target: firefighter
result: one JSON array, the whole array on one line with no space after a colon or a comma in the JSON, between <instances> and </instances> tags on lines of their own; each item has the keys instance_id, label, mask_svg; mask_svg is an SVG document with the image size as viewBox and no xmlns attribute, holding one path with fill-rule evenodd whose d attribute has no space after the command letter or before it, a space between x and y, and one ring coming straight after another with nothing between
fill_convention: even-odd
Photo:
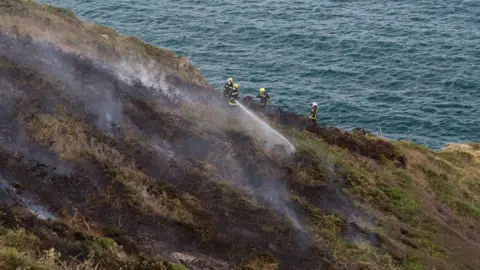
<instances>
[{"instance_id":1,"label":"firefighter","mask_svg":"<svg viewBox=\"0 0 480 270\"><path fill-rule=\"evenodd\" d=\"M234 84L232 88L232 91L230 92L229 105L236 106L237 106L236 100L238 100L239 96L239 91L238 93L239 86L238 84Z\"/></svg>"},{"instance_id":2,"label":"firefighter","mask_svg":"<svg viewBox=\"0 0 480 270\"><path fill-rule=\"evenodd\" d=\"M317 102L313 102L311 106L311 109L309 117L312 123L312 124L316 125L316 119L318 106Z\"/></svg>"},{"instance_id":3,"label":"firefighter","mask_svg":"<svg viewBox=\"0 0 480 270\"><path fill-rule=\"evenodd\" d=\"M232 93L233 87L233 78L228 78L228 79L224 87L224 90L223 95L227 98L229 98L231 91Z\"/></svg>"},{"instance_id":4,"label":"firefighter","mask_svg":"<svg viewBox=\"0 0 480 270\"><path fill-rule=\"evenodd\" d=\"M266 107L270 99L270 97L267 92L266 94L265 88L260 88L259 93L257 96L257 98L260 98L260 105L264 108Z\"/></svg>"}]
</instances>

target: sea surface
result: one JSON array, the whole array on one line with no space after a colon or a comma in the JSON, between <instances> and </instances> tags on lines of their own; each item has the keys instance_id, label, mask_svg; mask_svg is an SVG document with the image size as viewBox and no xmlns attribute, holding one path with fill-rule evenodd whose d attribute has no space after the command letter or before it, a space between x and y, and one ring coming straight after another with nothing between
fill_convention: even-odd
<instances>
[{"instance_id":1,"label":"sea surface","mask_svg":"<svg viewBox=\"0 0 480 270\"><path fill-rule=\"evenodd\" d=\"M330 0L268 0L264 1L242 0L114 0L43 0L42 2L71 9L82 19L109 26L123 34L139 36L145 41L187 57L196 65L211 84L221 88L228 77L232 77L240 86L240 94L255 95L260 87L265 87L273 98L272 104L307 116L310 102L319 102L319 122L347 129L360 127L389 138L411 140L437 149L449 142L480 141L480 0L439 1L423 0Z\"/></svg>"}]
</instances>

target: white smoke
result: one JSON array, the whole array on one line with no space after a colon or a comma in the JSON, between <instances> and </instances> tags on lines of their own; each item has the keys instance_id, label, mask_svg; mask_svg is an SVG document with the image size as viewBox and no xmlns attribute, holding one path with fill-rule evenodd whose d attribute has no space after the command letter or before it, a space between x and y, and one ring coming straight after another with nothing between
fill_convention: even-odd
<instances>
[{"instance_id":1,"label":"white smoke","mask_svg":"<svg viewBox=\"0 0 480 270\"><path fill-rule=\"evenodd\" d=\"M103 130L109 130L113 124L120 124L126 127L123 103L115 99L116 87L111 81L105 80L109 76L85 76L78 72L77 67L65 62L59 55L48 48L33 46L14 54L9 54L5 50L5 55L14 61L31 67L49 77L53 77L65 86L64 91L69 96L79 99L83 102L88 110L98 115L96 126ZM104 66L100 63L92 62L100 72L113 71L117 78L131 86L137 85L147 87L153 96L162 99L166 97L171 100L180 100L186 102L198 99L197 95L181 86L170 83L167 74L156 69L153 62L145 63L124 60L113 66ZM240 105L243 113L231 115L239 120L247 133L261 139L266 142L268 148L273 148L278 145L282 145L288 155L295 153L295 147L282 135L249 110ZM288 193L283 185L272 179L249 179L265 183L258 188L254 188L256 196L260 196L270 207L288 217L296 228L300 230L301 226L294 211L287 204ZM171 147L161 141L154 139L154 134L146 134L152 147L163 156L171 157L175 156ZM208 101L208 105L227 109L227 105L221 100L213 98ZM231 171L243 168L232 163L227 166L232 166ZM245 190L249 190L251 186L242 186ZM127 91L137 90L133 87ZM90 59L82 58L81 61ZM134 95L137 93L128 93Z\"/></svg>"},{"instance_id":2,"label":"white smoke","mask_svg":"<svg viewBox=\"0 0 480 270\"><path fill-rule=\"evenodd\" d=\"M262 193L262 198L272 205L275 210L283 214L288 217L296 229L300 231L305 231L304 227L300 222L296 213L292 208L287 205L286 201L288 197L288 192L284 185L271 181L267 181L269 182L264 182L260 189Z\"/></svg>"},{"instance_id":3,"label":"white smoke","mask_svg":"<svg viewBox=\"0 0 480 270\"><path fill-rule=\"evenodd\" d=\"M20 207L23 207L32 214L38 218L44 220L55 219L56 215L51 212L44 207L37 203L32 198L33 196L27 192L19 192L11 183L16 182L0 170L0 198L3 203L16 204Z\"/></svg>"},{"instance_id":4,"label":"white smoke","mask_svg":"<svg viewBox=\"0 0 480 270\"><path fill-rule=\"evenodd\" d=\"M115 101L111 91L104 91L102 99L102 105L98 108L96 110L98 114L97 127L98 127L108 132L112 126L118 123L124 123L123 114L123 107L121 103Z\"/></svg>"},{"instance_id":5,"label":"white smoke","mask_svg":"<svg viewBox=\"0 0 480 270\"><path fill-rule=\"evenodd\" d=\"M138 82L151 89L154 91L154 94L160 94L172 100L175 98L182 96L186 96L186 94L181 92L178 88L171 84L167 82L167 76L165 72L161 72L156 70L156 66L152 63L139 63L124 61L120 61L117 65L113 66L113 68L119 79L131 85L134 85Z\"/></svg>"},{"instance_id":6,"label":"white smoke","mask_svg":"<svg viewBox=\"0 0 480 270\"><path fill-rule=\"evenodd\" d=\"M177 99L188 102L197 99L187 89L183 89L168 82L166 74L155 70L153 64L141 64L124 61L114 67L116 73L118 78L131 85L133 85L138 82L150 88L154 93L159 94L172 100ZM275 181L267 179L255 179L255 181L262 181L263 183L260 187L255 188L244 182L240 183L233 180L233 183L241 188L251 195L258 196L264 200L271 207L276 211L285 215L292 223L295 228L300 231L305 231L293 209L287 205L286 201L289 196L287 191L284 185ZM234 115L240 122L247 132L253 137L260 138L265 142L268 149L273 149L279 145L283 147L285 154L289 156L295 153L296 149L294 145L281 134L240 103L239 106L243 113ZM237 171L241 168L234 158L227 155L223 157L224 162L228 163L231 167L231 171ZM167 148L163 151L158 143L151 142L152 147L160 153L167 152L167 156L173 156L172 152ZM210 99L208 106L225 106L226 102L222 103L218 100ZM231 121L230 119L218 118L218 121Z\"/></svg>"}]
</instances>

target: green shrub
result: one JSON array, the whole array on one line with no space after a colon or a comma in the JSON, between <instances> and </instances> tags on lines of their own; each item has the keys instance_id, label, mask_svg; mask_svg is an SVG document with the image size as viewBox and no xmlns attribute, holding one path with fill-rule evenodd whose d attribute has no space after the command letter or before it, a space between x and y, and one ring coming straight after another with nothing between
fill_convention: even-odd
<instances>
[{"instance_id":1,"label":"green shrub","mask_svg":"<svg viewBox=\"0 0 480 270\"><path fill-rule=\"evenodd\" d=\"M254 259L250 260L247 266L242 269L251 270L273 270L278 268L277 262L275 257L272 255L268 253L264 253L256 256Z\"/></svg>"},{"instance_id":2,"label":"green shrub","mask_svg":"<svg viewBox=\"0 0 480 270\"><path fill-rule=\"evenodd\" d=\"M402 219L406 218L417 212L420 206L420 204L413 196L410 192L401 189L387 184L380 185L380 189L386 197L386 209L391 212L398 217Z\"/></svg>"},{"instance_id":3,"label":"green shrub","mask_svg":"<svg viewBox=\"0 0 480 270\"><path fill-rule=\"evenodd\" d=\"M392 172L392 173L401 184L406 187L411 185L410 184L413 182L412 176L404 170L400 169L394 169Z\"/></svg>"},{"instance_id":4,"label":"green shrub","mask_svg":"<svg viewBox=\"0 0 480 270\"><path fill-rule=\"evenodd\" d=\"M91 246L94 250L97 255L102 256L109 254L115 253L119 251L120 251L120 247L118 245L113 239L105 237L94 237L90 242Z\"/></svg>"},{"instance_id":5,"label":"green shrub","mask_svg":"<svg viewBox=\"0 0 480 270\"><path fill-rule=\"evenodd\" d=\"M75 14L70 10L54 6L49 5L45 5L48 11L52 12L60 16L65 19L70 21L74 21L78 20Z\"/></svg>"},{"instance_id":6,"label":"green shrub","mask_svg":"<svg viewBox=\"0 0 480 270\"><path fill-rule=\"evenodd\" d=\"M117 32L111 28L103 25L99 25L97 24L93 26L96 31L101 34L104 34L112 36L118 36Z\"/></svg>"},{"instance_id":7,"label":"green shrub","mask_svg":"<svg viewBox=\"0 0 480 270\"><path fill-rule=\"evenodd\" d=\"M439 174L432 171L433 170L428 170L426 173L427 175L430 186L431 186L438 198L444 200L450 196L452 196L455 189L455 188L448 180L447 176L444 174Z\"/></svg>"},{"instance_id":8,"label":"green shrub","mask_svg":"<svg viewBox=\"0 0 480 270\"><path fill-rule=\"evenodd\" d=\"M23 228L15 231L8 229L0 229L0 241L6 246L22 250L35 251L38 249L40 242L37 236L29 233Z\"/></svg>"},{"instance_id":9,"label":"green shrub","mask_svg":"<svg viewBox=\"0 0 480 270\"><path fill-rule=\"evenodd\" d=\"M474 179L466 181L465 182L470 191L474 192L475 193L480 194L480 179Z\"/></svg>"},{"instance_id":10,"label":"green shrub","mask_svg":"<svg viewBox=\"0 0 480 270\"><path fill-rule=\"evenodd\" d=\"M480 217L480 210L474 206L467 202L456 200L455 202L455 206L458 212L463 215L465 216L476 217Z\"/></svg>"},{"instance_id":11,"label":"green shrub","mask_svg":"<svg viewBox=\"0 0 480 270\"><path fill-rule=\"evenodd\" d=\"M403 269L408 270L424 270L424 266L416 259L415 258L407 257L404 261L403 259L402 265Z\"/></svg>"},{"instance_id":12,"label":"green shrub","mask_svg":"<svg viewBox=\"0 0 480 270\"><path fill-rule=\"evenodd\" d=\"M18 269L41 270L51 270L52 268L48 266L43 266L32 261L28 253L19 252L16 248L10 247L4 247L0 249L0 269L16 270Z\"/></svg>"},{"instance_id":13,"label":"green shrub","mask_svg":"<svg viewBox=\"0 0 480 270\"><path fill-rule=\"evenodd\" d=\"M474 156L470 153L462 151L446 151L436 154L442 157L451 162L453 162L459 164L465 163L469 163L475 160ZM437 160L437 163L442 162Z\"/></svg>"},{"instance_id":14,"label":"green shrub","mask_svg":"<svg viewBox=\"0 0 480 270\"><path fill-rule=\"evenodd\" d=\"M167 270L188 270L188 268L181 264L177 263L173 263L169 262L167 266Z\"/></svg>"}]
</instances>

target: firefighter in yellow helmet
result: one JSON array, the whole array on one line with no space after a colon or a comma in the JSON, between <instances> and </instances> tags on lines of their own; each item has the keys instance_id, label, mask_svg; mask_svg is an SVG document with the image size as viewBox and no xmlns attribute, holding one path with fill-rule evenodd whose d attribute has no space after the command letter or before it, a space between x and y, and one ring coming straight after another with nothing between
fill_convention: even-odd
<instances>
[{"instance_id":1,"label":"firefighter in yellow helmet","mask_svg":"<svg viewBox=\"0 0 480 270\"><path fill-rule=\"evenodd\" d=\"M230 92L229 105L236 106L237 106L236 100L238 100L239 96L239 91L238 93L239 86L238 84L234 84L232 88L232 91Z\"/></svg>"},{"instance_id":2,"label":"firefighter in yellow helmet","mask_svg":"<svg viewBox=\"0 0 480 270\"><path fill-rule=\"evenodd\" d=\"M224 90L223 95L228 98L229 97L231 92L233 88L233 78L228 78L228 79L224 87Z\"/></svg>"},{"instance_id":3,"label":"firefighter in yellow helmet","mask_svg":"<svg viewBox=\"0 0 480 270\"><path fill-rule=\"evenodd\" d=\"M267 105L270 99L270 97L267 92L266 94L265 88L260 88L259 93L257 96L257 98L260 98L260 105L265 108Z\"/></svg>"},{"instance_id":4,"label":"firefighter in yellow helmet","mask_svg":"<svg viewBox=\"0 0 480 270\"><path fill-rule=\"evenodd\" d=\"M311 109L309 117L312 123L312 124L316 125L316 119L318 106L317 102L313 102L311 106Z\"/></svg>"}]
</instances>

